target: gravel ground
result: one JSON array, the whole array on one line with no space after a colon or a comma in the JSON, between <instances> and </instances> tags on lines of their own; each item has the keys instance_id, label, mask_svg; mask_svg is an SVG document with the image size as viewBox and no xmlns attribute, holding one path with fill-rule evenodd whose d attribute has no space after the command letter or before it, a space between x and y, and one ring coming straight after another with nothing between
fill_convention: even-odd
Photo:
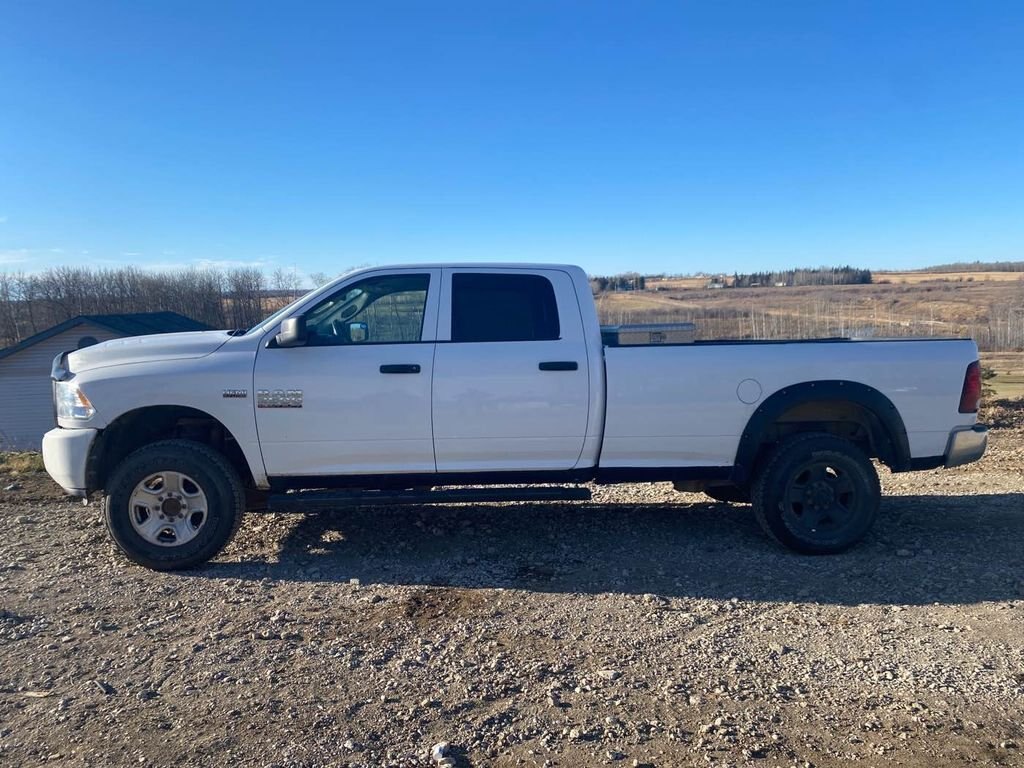
<instances>
[{"instance_id":1,"label":"gravel ground","mask_svg":"<svg viewBox=\"0 0 1024 768\"><path fill-rule=\"evenodd\" d=\"M130 565L113 552L99 520L99 508L61 499L45 478L4 476L0 501L0 765L428 766L431 746L445 740L449 762L460 766L721 765L1024 765L1024 431L1019 418L1004 414L983 462L955 470L882 477L886 492L881 519L866 542L842 556L811 558L784 552L762 535L748 507L716 503L660 485L595 488L595 502L381 509L304 515L250 514L236 540L216 563L187 574L158 574Z\"/></svg>"}]
</instances>

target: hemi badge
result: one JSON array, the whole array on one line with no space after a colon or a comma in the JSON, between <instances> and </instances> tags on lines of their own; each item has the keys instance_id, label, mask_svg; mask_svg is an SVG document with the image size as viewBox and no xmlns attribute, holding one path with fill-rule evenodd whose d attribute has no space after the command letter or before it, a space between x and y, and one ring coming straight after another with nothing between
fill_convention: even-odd
<instances>
[{"instance_id":1,"label":"hemi badge","mask_svg":"<svg viewBox=\"0 0 1024 768\"><path fill-rule=\"evenodd\" d=\"M223 398L246 398L248 393L246 389L224 389L223 392Z\"/></svg>"}]
</instances>

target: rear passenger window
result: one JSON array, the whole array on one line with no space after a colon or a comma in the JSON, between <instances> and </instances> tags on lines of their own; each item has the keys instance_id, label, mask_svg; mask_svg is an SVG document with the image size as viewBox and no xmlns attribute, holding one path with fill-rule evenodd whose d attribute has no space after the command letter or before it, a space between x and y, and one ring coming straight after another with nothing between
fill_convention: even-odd
<instances>
[{"instance_id":1,"label":"rear passenger window","mask_svg":"<svg viewBox=\"0 0 1024 768\"><path fill-rule=\"evenodd\" d=\"M559 325L556 300L552 284L547 278L538 275L455 273L452 278L452 342L486 342L555 340L559 338Z\"/></svg>"}]
</instances>

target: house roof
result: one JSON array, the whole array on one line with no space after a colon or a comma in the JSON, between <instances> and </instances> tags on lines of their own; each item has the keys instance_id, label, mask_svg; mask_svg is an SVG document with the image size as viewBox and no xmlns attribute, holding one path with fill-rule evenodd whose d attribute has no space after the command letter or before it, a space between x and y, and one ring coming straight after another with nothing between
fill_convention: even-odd
<instances>
[{"instance_id":1,"label":"house roof","mask_svg":"<svg viewBox=\"0 0 1024 768\"><path fill-rule=\"evenodd\" d=\"M0 359L7 357L83 323L93 323L123 336L133 336L163 333L211 330L208 325L171 311L162 312L90 315L76 316L27 338L16 344L0 351Z\"/></svg>"}]
</instances>

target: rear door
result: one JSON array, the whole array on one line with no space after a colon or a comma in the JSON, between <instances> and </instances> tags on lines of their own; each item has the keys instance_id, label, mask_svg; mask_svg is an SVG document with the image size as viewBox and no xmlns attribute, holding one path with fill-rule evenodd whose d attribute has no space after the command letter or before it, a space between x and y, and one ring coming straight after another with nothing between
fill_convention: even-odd
<instances>
[{"instance_id":1,"label":"rear door","mask_svg":"<svg viewBox=\"0 0 1024 768\"><path fill-rule=\"evenodd\" d=\"M579 306L570 274L557 270L445 268L442 275L441 307L435 356L432 404L435 457L438 471L566 470L576 466L582 450L588 422L589 381L587 351Z\"/></svg>"},{"instance_id":2,"label":"rear door","mask_svg":"<svg viewBox=\"0 0 1024 768\"><path fill-rule=\"evenodd\" d=\"M305 346L281 348L261 343L255 366L256 420L267 475L273 476L368 474L404 472L431 472L435 470L431 424L431 379L441 270L437 269L406 269L375 272L353 278L306 311L308 338Z\"/></svg>"}]
</instances>

